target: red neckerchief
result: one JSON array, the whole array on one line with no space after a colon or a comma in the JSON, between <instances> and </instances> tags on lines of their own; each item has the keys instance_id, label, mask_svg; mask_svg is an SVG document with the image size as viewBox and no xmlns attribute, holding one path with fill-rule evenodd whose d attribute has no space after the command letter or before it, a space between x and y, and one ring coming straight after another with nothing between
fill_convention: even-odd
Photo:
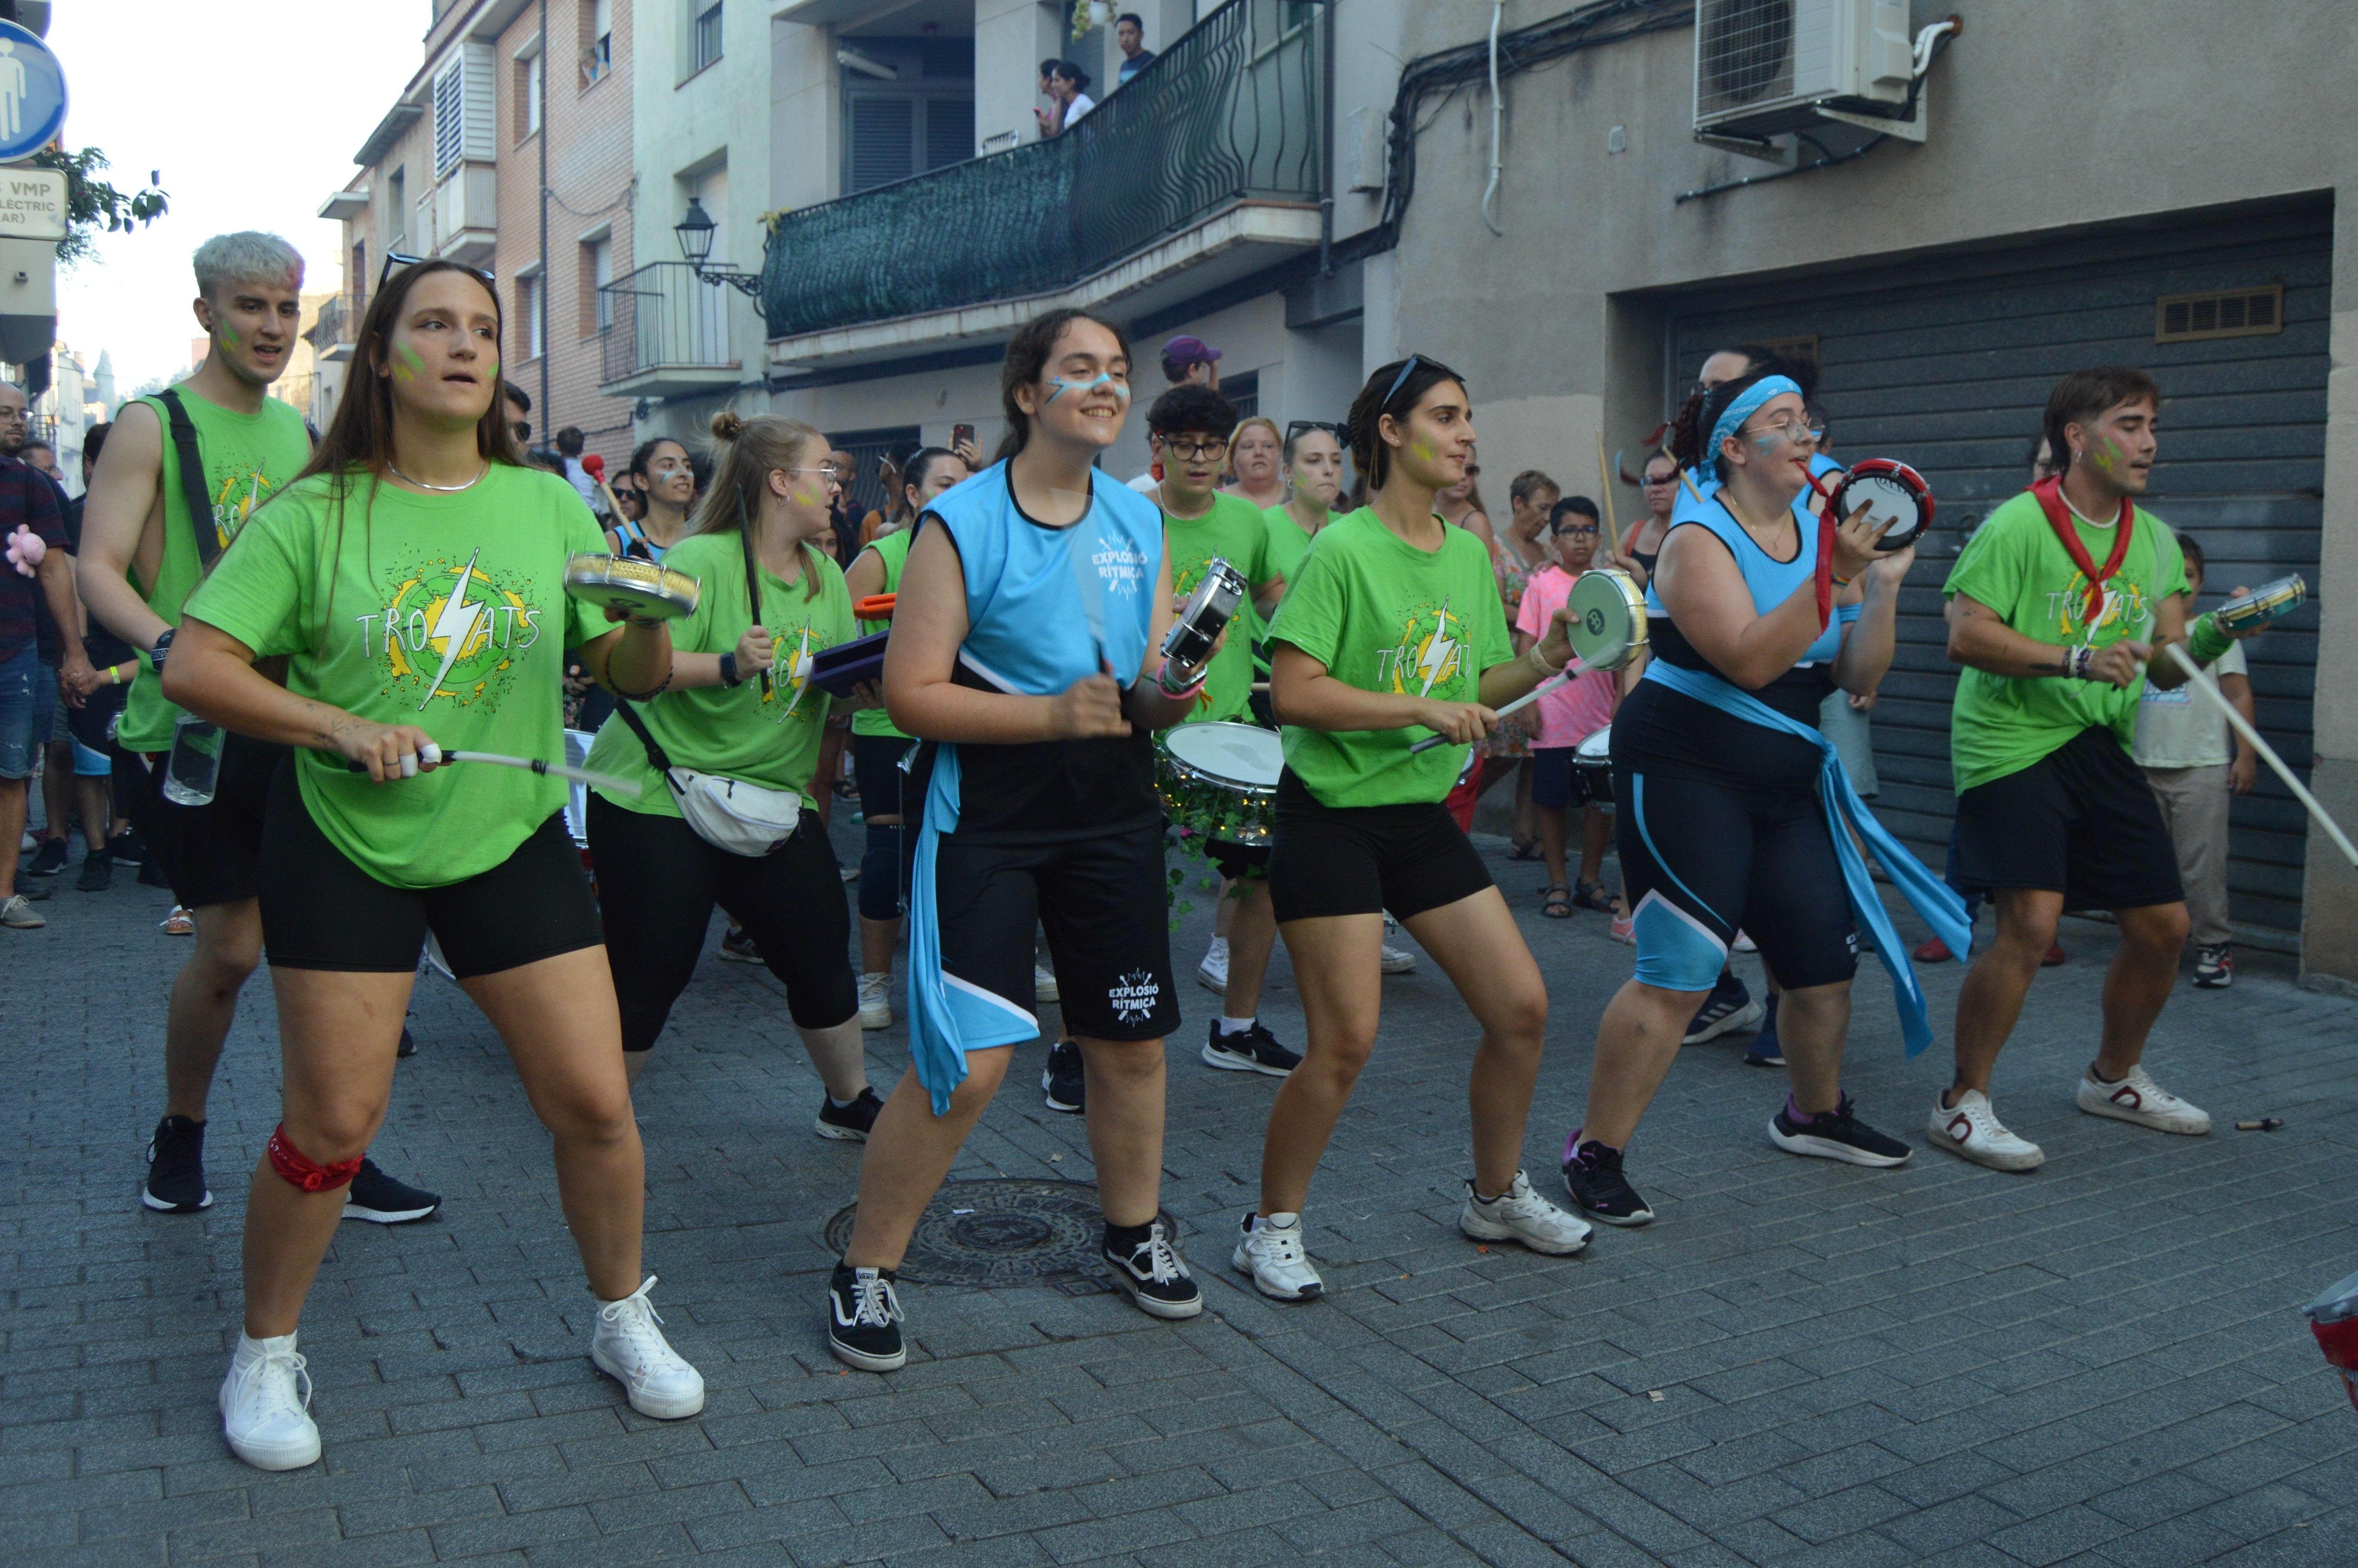
<instances>
[{"instance_id":1,"label":"red neckerchief","mask_svg":"<svg viewBox=\"0 0 2358 1568\"><path fill-rule=\"evenodd\" d=\"M2100 570L2077 534L2076 525L2061 496L2061 476L2049 476L2028 488L2070 557L2089 580L2084 612L2089 630L2092 633L2104 605L2104 582L2118 570L2129 547L2133 530L2134 508L2127 497L2122 498L2112 550Z\"/></svg>"},{"instance_id":2,"label":"red neckerchief","mask_svg":"<svg viewBox=\"0 0 2358 1568\"><path fill-rule=\"evenodd\" d=\"M1797 459L1809 486L1821 499L1821 508L1814 514L1817 519L1817 545L1814 579L1821 634L1831 622L1833 591L1832 559L1836 526L1841 520L1834 515L1832 491L1809 468L1806 459Z\"/></svg>"}]
</instances>

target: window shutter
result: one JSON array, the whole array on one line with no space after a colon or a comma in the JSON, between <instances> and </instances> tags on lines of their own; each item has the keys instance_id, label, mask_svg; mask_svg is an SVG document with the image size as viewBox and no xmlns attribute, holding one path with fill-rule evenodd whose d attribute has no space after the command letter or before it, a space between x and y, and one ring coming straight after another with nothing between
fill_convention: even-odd
<instances>
[{"instance_id":1,"label":"window shutter","mask_svg":"<svg viewBox=\"0 0 2358 1568\"><path fill-rule=\"evenodd\" d=\"M465 139L464 127L465 89L462 58L454 56L436 74L432 86L434 161L435 176L439 180L463 156Z\"/></svg>"},{"instance_id":2,"label":"window shutter","mask_svg":"<svg viewBox=\"0 0 2358 1568\"><path fill-rule=\"evenodd\" d=\"M925 168L930 169L966 160L975 156L975 109L972 98L931 98L926 106Z\"/></svg>"},{"instance_id":3,"label":"window shutter","mask_svg":"<svg viewBox=\"0 0 2358 1568\"><path fill-rule=\"evenodd\" d=\"M860 191L914 175L914 102L906 97L862 96L852 101L851 113L853 146L851 160L852 189Z\"/></svg>"}]
</instances>

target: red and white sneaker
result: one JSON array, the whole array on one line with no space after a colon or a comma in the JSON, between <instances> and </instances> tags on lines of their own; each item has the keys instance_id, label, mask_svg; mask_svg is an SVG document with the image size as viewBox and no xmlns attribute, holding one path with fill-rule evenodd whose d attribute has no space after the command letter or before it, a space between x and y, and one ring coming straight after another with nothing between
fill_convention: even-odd
<instances>
[{"instance_id":1,"label":"red and white sneaker","mask_svg":"<svg viewBox=\"0 0 2358 1568\"><path fill-rule=\"evenodd\" d=\"M1998 1120L1986 1097L1978 1090L1965 1090L1953 1108L1944 1106L1938 1095L1929 1119L1929 1130L1938 1145L1967 1160L2000 1171L2027 1172L2039 1168L2045 1162L2042 1149L2011 1132Z\"/></svg>"},{"instance_id":2,"label":"red and white sneaker","mask_svg":"<svg viewBox=\"0 0 2358 1568\"><path fill-rule=\"evenodd\" d=\"M2093 1068L2083 1075L2076 1094L2077 1108L2090 1114L2120 1119L2169 1133L2190 1136L2207 1135L2212 1126L2208 1113L2159 1087L2140 1065L2116 1083L2107 1084L2096 1079Z\"/></svg>"}]
</instances>

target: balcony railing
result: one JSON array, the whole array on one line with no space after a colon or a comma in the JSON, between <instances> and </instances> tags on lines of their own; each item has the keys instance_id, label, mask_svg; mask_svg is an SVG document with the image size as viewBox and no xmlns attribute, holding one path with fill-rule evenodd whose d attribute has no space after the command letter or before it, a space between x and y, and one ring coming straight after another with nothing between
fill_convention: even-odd
<instances>
[{"instance_id":1,"label":"balcony railing","mask_svg":"<svg viewBox=\"0 0 2358 1568\"><path fill-rule=\"evenodd\" d=\"M321 304L313 326L304 334L319 357L327 358L332 350L351 345L354 341L359 315L350 294L339 293Z\"/></svg>"},{"instance_id":2,"label":"balcony railing","mask_svg":"<svg viewBox=\"0 0 2358 1568\"><path fill-rule=\"evenodd\" d=\"M657 373L684 373L690 381L721 380L740 363L730 344L729 305L735 291L702 281L687 262L663 262L642 266L599 289L601 360L600 384L609 386Z\"/></svg>"},{"instance_id":3,"label":"balcony railing","mask_svg":"<svg viewBox=\"0 0 2358 1568\"><path fill-rule=\"evenodd\" d=\"M775 217L765 248L763 311L773 338L1053 291L1078 281L1243 198L1314 201L1320 194L1322 113L1315 5L1293 0L1230 0L1063 135Z\"/></svg>"}]
</instances>

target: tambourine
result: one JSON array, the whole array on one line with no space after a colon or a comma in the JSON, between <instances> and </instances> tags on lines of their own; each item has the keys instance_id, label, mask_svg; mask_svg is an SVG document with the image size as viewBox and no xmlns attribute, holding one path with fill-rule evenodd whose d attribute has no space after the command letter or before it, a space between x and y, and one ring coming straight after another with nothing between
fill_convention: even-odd
<instances>
[{"instance_id":1,"label":"tambourine","mask_svg":"<svg viewBox=\"0 0 2358 1568\"><path fill-rule=\"evenodd\" d=\"M659 620L682 618L694 612L699 599L699 581L686 573L644 560L596 553L580 553L568 556L563 579L566 591L574 598L642 617Z\"/></svg>"},{"instance_id":2,"label":"tambourine","mask_svg":"<svg viewBox=\"0 0 2358 1568\"><path fill-rule=\"evenodd\" d=\"M1876 544L1878 552L1891 553L1915 544L1932 524L1935 502L1927 481L1909 466L1891 459L1866 459L1850 467L1833 484L1828 495L1827 515L1838 524L1864 505L1869 508L1867 519L1870 524L1891 524Z\"/></svg>"},{"instance_id":3,"label":"tambourine","mask_svg":"<svg viewBox=\"0 0 2358 1568\"><path fill-rule=\"evenodd\" d=\"M1611 671L1627 667L1648 645L1648 619L1643 592L1630 575L1617 568L1597 568L1584 572L1572 588L1566 603L1572 613L1566 631L1574 653L1586 668Z\"/></svg>"},{"instance_id":4,"label":"tambourine","mask_svg":"<svg viewBox=\"0 0 2358 1568\"><path fill-rule=\"evenodd\" d=\"M2271 581L2251 591L2230 599L2213 612L2215 623L2223 631L2235 632L2265 624L2299 607L2306 600L2306 583L2297 572Z\"/></svg>"}]
</instances>

